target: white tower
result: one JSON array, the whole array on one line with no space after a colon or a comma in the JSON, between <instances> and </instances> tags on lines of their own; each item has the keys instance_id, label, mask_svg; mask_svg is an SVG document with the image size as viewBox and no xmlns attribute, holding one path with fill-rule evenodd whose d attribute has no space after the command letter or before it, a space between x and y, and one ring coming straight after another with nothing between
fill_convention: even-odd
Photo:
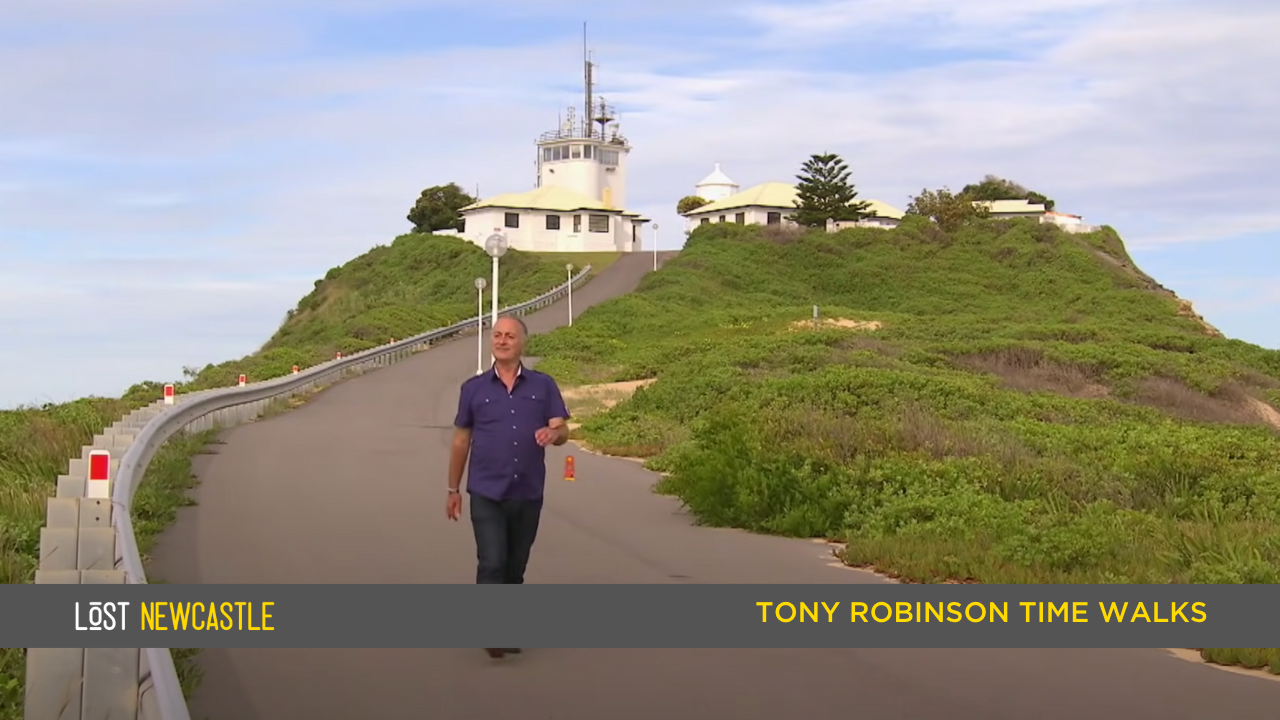
<instances>
[{"instance_id":1,"label":"white tower","mask_svg":"<svg viewBox=\"0 0 1280 720\"><path fill-rule=\"evenodd\" d=\"M569 108L567 118L557 130L545 133L537 140L537 187L560 186L601 202L608 208L621 209L626 208L626 158L632 147L620 133L616 110L602 99L593 96L593 64L584 47L584 70L585 92L581 118L576 116L575 108Z\"/></svg>"},{"instance_id":2,"label":"white tower","mask_svg":"<svg viewBox=\"0 0 1280 720\"><path fill-rule=\"evenodd\" d=\"M730 196L739 192L740 187L722 171L720 164L716 163L713 171L705 178L695 186L695 195L708 201L713 202Z\"/></svg>"}]
</instances>

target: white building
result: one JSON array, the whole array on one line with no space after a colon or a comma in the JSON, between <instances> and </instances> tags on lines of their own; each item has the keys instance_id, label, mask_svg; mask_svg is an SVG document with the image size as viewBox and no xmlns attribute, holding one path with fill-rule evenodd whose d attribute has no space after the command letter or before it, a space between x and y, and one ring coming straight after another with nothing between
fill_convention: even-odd
<instances>
[{"instance_id":1,"label":"white building","mask_svg":"<svg viewBox=\"0 0 1280 720\"><path fill-rule=\"evenodd\" d=\"M766 182L715 200L686 214L686 232L691 232L697 225L718 222L732 222L740 224L779 224L790 220L796 209L797 190L794 185L778 182ZM868 227L891 228L896 227L904 216L903 212L879 200L869 199L867 209L876 214L856 222L837 223L838 227ZM718 186L732 183L717 165L715 171L699 187L711 180ZM729 183L719 181L718 175Z\"/></svg>"},{"instance_id":2,"label":"white building","mask_svg":"<svg viewBox=\"0 0 1280 720\"><path fill-rule=\"evenodd\" d=\"M482 246L488 236L496 232L504 233L512 249L540 252L571 252L640 251L643 226L649 220L625 209L627 159L632 147L619 131L615 110L601 99L594 98L579 121L572 106L561 128L543 134L536 142L537 183L534 190L499 195L479 201L462 209L463 229L458 234ZM586 99L592 99L592 62L586 62Z\"/></svg>"},{"instance_id":3,"label":"white building","mask_svg":"<svg viewBox=\"0 0 1280 720\"><path fill-rule=\"evenodd\" d=\"M739 192L741 187L724 173L719 163L716 163L712 172L695 186L694 196L699 197L710 202L724 199Z\"/></svg>"},{"instance_id":4,"label":"white building","mask_svg":"<svg viewBox=\"0 0 1280 720\"><path fill-rule=\"evenodd\" d=\"M1093 232L1102 229L1098 226L1084 223L1082 216L1048 211L1040 219L1041 224L1047 223L1056 225L1063 230L1070 233L1084 233Z\"/></svg>"},{"instance_id":5,"label":"white building","mask_svg":"<svg viewBox=\"0 0 1280 720\"><path fill-rule=\"evenodd\" d=\"M993 219L1028 218L1041 218L1045 216L1047 210L1043 204L1032 203L1024 199L1005 199L1007 200L983 201L974 201L974 206L985 207L989 212L989 217Z\"/></svg>"}]
</instances>

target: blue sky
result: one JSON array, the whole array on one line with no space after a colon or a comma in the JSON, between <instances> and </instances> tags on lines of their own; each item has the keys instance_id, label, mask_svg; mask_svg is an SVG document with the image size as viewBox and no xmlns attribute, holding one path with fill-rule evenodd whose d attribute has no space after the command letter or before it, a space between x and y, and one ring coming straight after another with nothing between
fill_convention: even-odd
<instances>
[{"instance_id":1,"label":"blue sky","mask_svg":"<svg viewBox=\"0 0 1280 720\"><path fill-rule=\"evenodd\" d=\"M717 162L744 187L768 180L790 181L809 153L834 150L849 160L861 195L903 207L921 187L960 186L993 172L1055 197L1061 210L1118 228L1139 264L1230 336L1280 349L1280 89L1272 70L1280 65L1280 6L1262 0L1188 3L1177 0L913 0L633 2L404 0L114 0L11 0L0 4L0 67L18 69L0 76L0 325L0 407L121 392L137 380L180 378L181 369L240 356L256 349L323 272L409 229L403 216L422 187L452 181L488 194L529 189L534 138L580 99L581 22L588 21L601 93L621 110L623 131L633 142L627 203L664 225L659 246L673 249L683 241L672 207Z\"/></svg>"}]
</instances>

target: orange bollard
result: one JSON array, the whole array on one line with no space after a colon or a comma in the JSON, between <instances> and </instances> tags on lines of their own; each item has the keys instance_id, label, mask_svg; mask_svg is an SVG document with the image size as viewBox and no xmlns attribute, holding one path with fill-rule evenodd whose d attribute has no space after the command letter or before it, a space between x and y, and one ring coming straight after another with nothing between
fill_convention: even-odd
<instances>
[{"instance_id":1,"label":"orange bollard","mask_svg":"<svg viewBox=\"0 0 1280 720\"><path fill-rule=\"evenodd\" d=\"M572 455L566 457L565 463L564 480L571 482L576 480L575 474L574 459Z\"/></svg>"}]
</instances>

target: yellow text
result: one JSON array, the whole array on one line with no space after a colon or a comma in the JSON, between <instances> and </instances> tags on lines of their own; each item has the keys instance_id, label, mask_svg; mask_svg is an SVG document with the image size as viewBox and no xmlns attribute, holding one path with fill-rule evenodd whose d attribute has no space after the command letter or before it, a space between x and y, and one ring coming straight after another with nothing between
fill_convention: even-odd
<instances>
[{"instance_id":1,"label":"yellow text","mask_svg":"<svg viewBox=\"0 0 1280 720\"><path fill-rule=\"evenodd\" d=\"M275 629L266 624L272 617L268 609L275 604L270 602L255 603L243 601L214 603L194 602L153 602L141 604L141 624L143 630L233 630L270 631Z\"/></svg>"}]
</instances>

